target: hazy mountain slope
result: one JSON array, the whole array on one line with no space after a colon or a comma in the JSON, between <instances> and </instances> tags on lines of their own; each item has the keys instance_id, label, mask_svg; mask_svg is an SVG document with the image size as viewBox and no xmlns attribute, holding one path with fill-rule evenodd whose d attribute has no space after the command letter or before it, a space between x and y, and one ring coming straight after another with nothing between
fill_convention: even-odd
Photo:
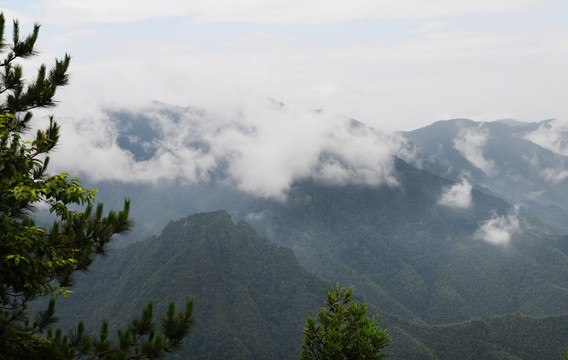
<instances>
[{"instance_id":1,"label":"hazy mountain slope","mask_svg":"<svg viewBox=\"0 0 568 360\"><path fill-rule=\"evenodd\" d=\"M562 189L562 181L556 183L556 188L543 189L549 182L542 170L565 167L564 157L526 139L524 135L540 127L504 123L480 124L465 119L436 123L413 134L425 147L406 146L400 158L377 163L390 171L388 185L363 185L366 174L381 175L372 167L357 167L357 159L379 157L390 154L360 151L365 149L386 150L375 146L385 140L379 133L354 121L319 139L327 144L313 165L327 171L338 170L344 181L306 173L293 181L285 197L254 196L253 188L239 187L243 178L261 185L264 174L274 170L273 178L280 181L278 169L268 166L265 161L280 162L267 154L259 159L260 163L248 163L236 177L233 154L206 168L207 174L197 184L174 177L170 180L132 184L109 181L91 185L101 189L100 200L115 208L125 195L133 199L132 214L138 224L134 239L158 232L167 221L194 212L224 208L236 219L242 219L254 225L260 233L279 245L292 248L306 269L327 280L336 279L355 286L362 299L384 312L410 319L413 324L445 324L487 316L516 312L537 316L568 313L567 239L564 232L533 215L535 211L556 207L557 221L562 224L562 207L542 200L554 197L560 205L563 196L553 196ZM159 127L161 123L170 132L192 131L210 119L192 109L174 109L170 115L168 106L161 105L158 110L146 114L116 115L126 131L120 133L119 143L139 160L132 168L138 172L150 157L159 165L153 146L160 142L162 152L189 149L189 156L177 159L191 161L191 154L206 155L216 150L209 143L181 134L173 149L165 146L170 138ZM220 141L257 144L262 126L241 128L237 121L228 133L216 138L216 146L225 147ZM515 200L515 196L533 212L518 209L503 199ZM288 129L288 119L271 113L283 131ZM215 137L223 133L214 122L206 135ZM357 145L349 148L351 157L342 157L342 144ZM406 344L414 343L421 349L429 348L413 336ZM153 123L151 116L160 116L166 116ZM172 168L185 175L183 166ZM229 147L229 149L246 151L246 147ZM136 123L142 121L139 135Z\"/></svg>"},{"instance_id":2,"label":"hazy mountain slope","mask_svg":"<svg viewBox=\"0 0 568 360\"><path fill-rule=\"evenodd\" d=\"M136 183L132 184L115 181L87 181L85 185L98 189L96 199L104 204L106 209L115 209L121 207L125 198L132 199L131 208L131 216L136 224L132 232L126 237L117 238L116 246L124 246L133 241L143 240L150 236L159 234L170 221L175 220L193 213L215 211L219 209L225 209L232 214L236 214L238 209L245 209L252 200L256 201L253 196L242 192L228 185L219 183L189 184L179 181L164 181L156 184Z\"/></svg>"},{"instance_id":3,"label":"hazy mountain slope","mask_svg":"<svg viewBox=\"0 0 568 360\"><path fill-rule=\"evenodd\" d=\"M561 314L568 311L566 243L563 233L537 218L516 213L511 205L474 188L471 192L472 206L464 208L452 208L438 204L442 193L456 183L418 169L398 159L396 172L399 187L351 185L336 186L307 181L296 183L285 202L252 197L227 186L207 185L193 187L180 184L121 186L114 188L111 182L102 185L101 200L117 201L120 190L133 198L133 215L143 233L160 231L155 227L184 212L206 211L224 207L237 219L245 219L266 236L280 245L292 248L303 265L309 270L328 280L336 278L355 285L363 298L387 312L430 323L448 323L482 316L520 312L531 315ZM512 232L510 244L503 246L488 243L478 237L480 228L494 221L496 230L510 219L519 222L518 229Z\"/></svg>"},{"instance_id":4,"label":"hazy mountain slope","mask_svg":"<svg viewBox=\"0 0 568 360\"><path fill-rule=\"evenodd\" d=\"M399 341L405 342L397 346L393 355L392 359L431 359L442 360L446 359L475 360L479 359L492 360L527 360L560 359L566 347L566 335L568 331L568 315L542 317L531 317L517 314L480 318L452 324L434 326L415 323L405 319L388 316L381 317L382 323L392 336L395 342Z\"/></svg>"},{"instance_id":5,"label":"hazy mountain slope","mask_svg":"<svg viewBox=\"0 0 568 360\"><path fill-rule=\"evenodd\" d=\"M327 279L337 278L345 282L355 283L367 301L386 311L405 316L408 312L430 323L445 323L469 319L480 316L520 312L533 315L560 314L568 311L568 258L564 234L538 219L519 214L506 202L474 189L471 193L472 203L470 208L457 209L439 205L439 199L443 189L453 183L397 161L399 187L327 186L308 181L297 184L291 192L289 202L271 202L250 221L262 232L279 244L292 247L306 268ZM509 244L499 245L486 242L479 235L480 228L492 222L518 222ZM372 291L368 283L374 284L380 292Z\"/></svg>"},{"instance_id":6,"label":"hazy mountain slope","mask_svg":"<svg viewBox=\"0 0 568 360\"><path fill-rule=\"evenodd\" d=\"M460 186L458 174L468 174L471 183L484 185L501 184L490 189L495 195L501 187L518 192L531 166L526 153L545 158L550 152L521 137L510 135L521 128L499 123L480 129L477 123L465 119L435 124L416 136L423 139L425 153L415 152L415 163L425 165L431 172L421 170L399 159L394 161L397 186L375 186L346 183L331 185L322 180L296 180L284 200L258 197L240 191L223 179L223 167L217 167L207 182L195 184L174 180L153 184L125 184L109 181L92 185L102 190L98 199L115 208L125 195L133 200L132 215L138 224L133 239L140 239L159 231L167 221L195 212L225 208L235 219L244 219L277 244L292 248L305 268L327 279L337 278L356 285L363 297L387 312L431 323L445 323L517 311L532 315L560 314L568 310L568 296L566 282L566 251L561 245L562 234L548 225L515 210L510 204L475 187L469 191L464 183L458 197L470 197L469 204L440 204L441 196ZM115 114L116 121L124 122L123 141L134 154L142 159L154 155L141 152L152 148L152 144L164 134L147 115ZM456 137L465 144L475 143L483 158L500 175L500 164L511 164L513 171L492 178L466 158L463 144L461 153L453 145ZM169 125L185 121L194 126L203 115L191 109L173 109L170 117L167 105L159 110ZM372 137L374 133L362 124L352 121L349 130ZM495 245L482 240L489 234L511 241L508 245ZM328 162L347 166L337 153L322 153ZM192 142L192 148L207 149L206 144ZM445 175L457 179L458 183L445 179ZM139 135L136 123L142 121ZM128 139L140 139L127 144Z\"/></svg>"},{"instance_id":7,"label":"hazy mountain slope","mask_svg":"<svg viewBox=\"0 0 568 360\"><path fill-rule=\"evenodd\" d=\"M420 147L448 169L455 176L463 176L474 183L487 188L512 202L522 204L527 208L566 228L568 224L568 182L565 170L568 165L568 157L562 154L543 147L530 140L530 135L536 133L540 127L546 126L547 122L524 124L505 122L481 123L463 119L440 121L420 129L403 133L408 140ZM559 139L566 135L559 134Z\"/></svg>"}]
</instances>

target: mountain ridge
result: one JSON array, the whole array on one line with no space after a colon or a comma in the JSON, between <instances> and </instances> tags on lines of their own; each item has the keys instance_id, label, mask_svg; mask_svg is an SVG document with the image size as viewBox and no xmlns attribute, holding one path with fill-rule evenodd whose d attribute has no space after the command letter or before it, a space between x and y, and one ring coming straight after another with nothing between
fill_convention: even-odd
<instances>
[{"instance_id":1,"label":"mountain ridge","mask_svg":"<svg viewBox=\"0 0 568 360\"><path fill-rule=\"evenodd\" d=\"M189 214L226 209L232 218L246 220L235 225L227 216L216 213L215 227L226 230L216 234L215 238L226 236L261 237L274 244L265 247L239 240L237 246L216 244L201 236L195 244L199 254L187 254L195 261L196 271L218 285L254 274L253 278L273 278L263 256L257 256L253 262L245 250L251 246L260 253L275 246L280 249L276 258L286 258L318 279L310 278L323 289L325 282L334 279L354 286L359 297L403 344L392 347L404 358L453 358L449 349L455 344L474 351L476 342L487 359L540 358L526 349L517 351L506 336L508 322L514 323L511 334L523 334L523 328L532 324L551 336L548 355L561 353L561 334L551 335L546 326L562 329L568 306L568 258L567 214L559 194L566 184L561 181L548 188L546 174L535 170L562 169L568 162L562 155L529 140L526 135L554 126L554 121L524 125L507 122L481 123L466 119L439 121L414 132L403 133L409 142L397 142L400 151L378 165L390 171L381 184L331 180L325 177L307 176L294 178L282 197L263 196L240 189L234 179L226 178L231 163L222 164L208 180L192 183L177 179L151 185L103 182L100 199L108 205L125 195L133 200L132 214L141 226L136 235L137 240L163 229L178 241L184 233L181 220L167 222ZM253 298L264 296L246 287L230 285L231 290L216 292L207 287L200 300L208 305L216 305L214 319L226 329L236 322L225 310L236 307L230 297L241 299L237 304L254 304ZM171 250L164 265L145 255L138 264L126 255L119 255L135 274L144 263L153 263L162 280L152 280L152 273L147 273L147 289L137 289L141 294L169 283L167 276L180 262L178 251ZM316 162L331 169L365 179L365 167L353 172L359 158L343 156L340 149L323 149ZM351 120L338 136L359 136L357 145L382 142L386 137L363 123ZM270 326L263 323L261 305L255 304L251 317L257 318L264 334L270 333ZM499 333L502 339L493 343L491 337L481 341L475 330ZM127 248L143 250L159 237L133 244ZM260 135L255 127L237 130L237 136ZM239 341L239 354L246 354L254 343ZM203 144L192 142L182 143L194 150L207 150ZM183 109L179 110L169 122L183 123ZM431 331L443 337L438 341L428 336ZM456 333L466 334L472 339L456 339ZM251 338L261 339L250 324ZM230 261L232 270L229 277L224 261ZM136 137L136 126L132 131L123 135ZM170 284L173 295L181 288ZM128 267L115 265L119 273ZM358 151L359 157L373 155ZM449 338L453 343L443 345Z\"/></svg>"},{"instance_id":2,"label":"mountain ridge","mask_svg":"<svg viewBox=\"0 0 568 360\"><path fill-rule=\"evenodd\" d=\"M301 268L290 249L280 248L267 240L260 238L252 227L243 222L233 224L230 215L223 210L210 213L198 213L168 224L161 235L116 251L111 257L95 264L90 274L79 279L79 284L67 300L58 302L58 312L73 315L62 324L72 328L74 319L80 319L89 324L96 324L104 318L110 319L111 327L126 322L145 306L145 301L153 301L155 310L164 309L171 300L180 305L188 296L195 299L194 317L198 320L180 358L197 357L205 359L219 359L232 354L234 359L296 358L299 353L305 316L314 312L322 301L325 291L324 282ZM88 303L93 304L93 299L104 302L106 306L84 306ZM274 343L280 332L288 335Z\"/></svg>"},{"instance_id":3,"label":"mountain ridge","mask_svg":"<svg viewBox=\"0 0 568 360\"><path fill-rule=\"evenodd\" d=\"M110 319L111 327L136 314L146 300L154 300L154 308L158 311L166 307L166 302L173 301L178 303L188 296L195 297L197 323L179 354L172 354L172 359L195 357L210 359L230 357L236 359L295 359L299 354L305 315L314 315L318 307L324 304L326 283L302 269L290 249L281 248L257 235L255 229L243 221L234 224L229 214L223 210L207 213L198 213L169 223L160 235L118 250L109 258L94 264L92 272L79 280L79 285L69 299L57 301L58 312L69 315L64 324L71 328L79 318L96 329L97 322L105 318ZM558 338L558 331L568 330L568 315L533 317L517 314L472 319L464 322L433 326L422 322L386 313L369 304L369 312L394 339L395 343L387 349L393 359L476 359L481 356L486 359L539 359L543 356L558 357L565 341ZM361 287L355 287L355 295L359 300Z\"/></svg>"},{"instance_id":4,"label":"mountain ridge","mask_svg":"<svg viewBox=\"0 0 568 360\"><path fill-rule=\"evenodd\" d=\"M566 229L568 225L567 208L568 198L565 194L568 189L566 178L555 180L553 176L563 176L562 170L568 166L568 158L543 147L527 138L531 134L550 123L550 119L537 123L527 123L522 126L511 126L502 122L481 123L462 119L440 121L416 130L402 133L405 138L431 155L445 167L450 168L455 177L462 177L479 186L486 188L494 194L514 203L518 203L539 215Z\"/></svg>"}]
</instances>

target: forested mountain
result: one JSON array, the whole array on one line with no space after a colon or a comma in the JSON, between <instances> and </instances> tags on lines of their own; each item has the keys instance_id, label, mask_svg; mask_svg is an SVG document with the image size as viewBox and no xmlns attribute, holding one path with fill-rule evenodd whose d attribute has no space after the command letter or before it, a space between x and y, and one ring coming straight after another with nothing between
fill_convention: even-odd
<instances>
[{"instance_id":1,"label":"forested mountain","mask_svg":"<svg viewBox=\"0 0 568 360\"><path fill-rule=\"evenodd\" d=\"M434 157L454 178L464 177L471 182L488 189L497 195L513 203L517 203L568 229L568 174L565 169L568 165L568 159L565 145L568 137L561 124L553 120L549 120L538 123L524 123L508 121L484 122L475 122L464 118L445 121L440 121L426 127L402 134L409 140Z\"/></svg>"},{"instance_id":2,"label":"forested mountain","mask_svg":"<svg viewBox=\"0 0 568 360\"><path fill-rule=\"evenodd\" d=\"M194 317L198 320L186 342L185 351L179 354L178 358L221 359L294 359L298 357L306 315L315 313L324 300L326 283L301 267L290 249L278 247L269 241L258 236L252 227L241 221L236 226L225 211L216 212L196 214L168 224L159 237L153 237L120 250L94 265L91 272L83 277L68 300L58 302L58 313L70 315L62 325L69 327L80 319L91 325L94 332L98 330L101 319L110 319L110 326L125 323L146 305L145 301L153 301L156 312L162 312L171 300L182 305L188 296L195 299Z\"/></svg>"},{"instance_id":3,"label":"forested mountain","mask_svg":"<svg viewBox=\"0 0 568 360\"><path fill-rule=\"evenodd\" d=\"M480 318L453 324L435 326L415 323L402 319L392 319L388 315L381 319L382 323L389 331L392 337L400 341L391 347L393 352L392 359L427 359L436 360L451 359L474 360L480 359L497 360L527 360L560 359L566 346L565 334L568 330L568 315L537 318L516 314L509 315Z\"/></svg>"},{"instance_id":4,"label":"forested mountain","mask_svg":"<svg viewBox=\"0 0 568 360\"><path fill-rule=\"evenodd\" d=\"M559 314L568 312L568 243L565 235L539 219L525 214L503 201L475 189L471 190L471 207L457 209L440 204L441 193L453 183L414 168L399 159L396 164L399 187L325 186L309 181L297 184L291 192L289 202L273 202L258 210L262 215L251 219L252 223L277 243L292 248L306 268L327 279L337 279L354 284L361 289L369 302L388 312L421 319L429 323L449 323L481 316L519 312L531 315Z\"/></svg>"},{"instance_id":5,"label":"forested mountain","mask_svg":"<svg viewBox=\"0 0 568 360\"><path fill-rule=\"evenodd\" d=\"M58 301L58 312L65 315L60 325L71 328L80 318L96 333L102 318L110 319L111 326L122 323L135 316L145 301L152 300L157 311L164 309L170 300L181 304L188 296L195 297L195 316L198 320L181 351L171 358L231 359L294 359L298 357L305 315L314 315L318 307L323 305L326 286L325 282L304 270L289 249L279 247L257 235L252 227L241 221L236 226L225 211L199 213L168 224L160 235L115 251L109 258L99 260L94 264L90 273L79 279L79 284L68 299ZM568 332L568 319L566 315L534 318L518 314L477 319L454 324L434 326L400 316L391 315L371 305L370 312L395 341L387 350L392 353L392 359L529 359L558 358L566 341L559 335Z\"/></svg>"},{"instance_id":6,"label":"forested mountain","mask_svg":"<svg viewBox=\"0 0 568 360\"><path fill-rule=\"evenodd\" d=\"M228 177L231 166L229 157L210 169L204 181L185 181L176 177L153 183L86 179L86 185L101 190L96 198L112 208L126 196L132 199L132 214L138 225L131 237L117 245L132 243L94 266L93 274L82 277L73 299L64 303L73 319L128 318L131 310L142 308L137 299L154 299L158 310L171 300L182 303L187 295L196 297L196 317L201 320L188 343L188 354L202 358L214 358L231 353L233 358L297 358L304 318L322 304L327 282L334 279L355 286L356 295L369 304L379 323L391 334L393 358L440 359L528 359L559 358L567 339L568 289L568 243L563 170L568 159L560 152L562 141L546 146L538 135L552 123L524 124L513 122L479 123L468 120L451 120L403 134L411 142L398 146L400 151L378 165L389 169L388 180L377 184L361 181L334 182L320 176L325 166L362 178L374 168L353 169L359 158L347 158L329 148L317 156L317 172L293 180L283 197L263 196L239 187L234 178ZM160 156L160 143L166 142L166 133L158 128L151 112L118 112L108 113L121 130L117 138L120 147L131 152L134 160L141 165ZM171 108L161 104L160 113L169 123L194 126L208 116L194 108ZM339 130L361 142L381 143L383 135L353 120ZM191 138L180 144L204 156L216 152L206 138ZM103 299L100 306L84 307L77 304L88 299ZM240 135L256 134L253 128L238 129ZM221 347L216 343L221 336L232 341ZM210 211L179 220L189 214Z\"/></svg>"}]
</instances>

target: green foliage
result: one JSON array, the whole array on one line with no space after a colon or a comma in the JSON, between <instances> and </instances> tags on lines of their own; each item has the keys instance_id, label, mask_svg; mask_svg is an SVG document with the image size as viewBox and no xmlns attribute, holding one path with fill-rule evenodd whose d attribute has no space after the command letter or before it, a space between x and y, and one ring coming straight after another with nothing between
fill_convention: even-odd
<instances>
[{"instance_id":1,"label":"green foliage","mask_svg":"<svg viewBox=\"0 0 568 360\"><path fill-rule=\"evenodd\" d=\"M114 346L109 338L108 321L104 321L98 337L86 335L83 321L78 324L76 330L69 335L63 336L60 328L54 333L49 331L47 337L63 358L80 358L86 355L92 359L138 359L147 358L151 359L161 357L164 353L177 349L184 337L188 335L195 320L192 319L193 309L193 299L187 299L185 311L176 314L175 305L170 303L166 316L161 319L160 332L156 332L156 324L153 320L153 304L149 303L140 317L133 320L127 328L117 330L118 346Z\"/></svg>"},{"instance_id":2,"label":"green foliage","mask_svg":"<svg viewBox=\"0 0 568 360\"><path fill-rule=\"evenodd\" d=\"M0 105L0 113L5 114L16 114L16 120L11 122L17 126L26 126L32 118L32 110L36 108L43 108L55 106L54 96L58 87L68 84L68 69L71 58L67 53L62 60L56 59L54 66L47 72L46 65L41 65L38 70L36 79L27 85L24 80L22 68L20 64L15 63L16 60L29 58L37 54L35 50L35 44L39 34L40 24L35 24L31 34L21 41L19 33L19 24L16 19L13 24L13 38L10 44L4 38L5 20L3 12L0 16L0 52L6 53L5 57L0 63L2 70L0 88L0 92L3 96Z\"/></svg>"},{"instance_id":3,"label":"green foliage","mask_svg":"<svg viewBox=\"0 0 568 360\"><path fill-rule=\"evenodd\" d=\"M103 204L94 204L95 190L85 189L76 178L70 178L68 174L48 175L49 154L55 147L59 139L59 125L51 118L46 129L38 130L32 140L26 140L33 109L53 106L56 88L67 84L70 56L66 55L63 60L58 60L48 73L44 64L39 68L36 79L30 83L25 83L21 66L14 61L35 55L34 47L39 31L39 25L35 25L32 34L20 41L18 21L13 22L13 42L9 45L4 39L5 17L0 13L0 53L8 52L0 63L3 71L0 77L0 352L9 358L70 358L87 354L94 358L129 358L132 349L134 358L155 358L176 347L188 333L192 323L193 300L188 300L185 313L175 314L175 306L171 304L166 317L162 320L161 333L155 333L155 326L152 320L152 305L148 306L139 320L135 320L126 330L118 332L119 345L113 347L108 339L108 327L104 325L98 341L84 333L84 326L81 322L74 333L68 336L49 328L55 321L55 300L50 301L47 310L38 313L34 320L30 320L26 309L31 300L45 296L68 296L75 272L87 270L97 256L106 254L112 235L128 233L133 224L129 217L130 200L125 200L123 210L103 215ZM37 226L30 216L38 205L46 207L55 219L50 230ZM47 337L41 337L47 329Z\"/></svg>"},{"instance_id":4,"label":"green foliage","mask_svg":"<svg viewBox=\"0 0 568 360\"><path fill-rule=\"evenodd\" d=\"M381 353L382 349L390 344L391 340L388 334L376 324L375 320L366 316L367 305L363 303L352 302L353 288L344 289L336 280L327 292L326 308L322 308L318 312L317 319L310 316L306 317L306 326L303 332L305 336L300 359L304 360L315 359L327 360L360 359L382 359L390 354Z\"/></svg>"}]
</instances>

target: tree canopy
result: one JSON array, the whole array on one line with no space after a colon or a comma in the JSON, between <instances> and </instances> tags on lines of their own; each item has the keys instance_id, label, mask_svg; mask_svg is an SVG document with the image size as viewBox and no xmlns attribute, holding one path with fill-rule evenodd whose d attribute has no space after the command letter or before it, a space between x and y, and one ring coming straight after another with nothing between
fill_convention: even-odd
<instances>
[{"instance_id":1,"label":"tree canopy","mask_svg":"<svg viewBox=\"0 0 568 360\"><path fill-rule=\"evenodd\" d=\"M117 331L119 343L114 345L109 340L107 323L103 324L100 335L96 337L85 335L83 323L79 323L75 332L65 337L60 330L48 329L55 322L53 298L46 310L38 313L32 321L26 310L30 302L41 297L68 296L75 272L87 270L97 256L106 255L113 235L126 233L134 226L129 214L130 201L125 199L124 208L118 212L112 211L105 215L103 205L95 203L95 191L81 186L79 180L66 174L48 175L49 154L58 144L60 127L51 116L45 129L38 129L33 137L28 134L34 109L54 107L56 90L68 83L68 73L71 57L67 54L49 69L41 64L33 81L26 82L20 61L36 55L35 44L41 27L36 23L31 33L21 40L18 21L14 21L11 43L4 38L5 17L0 13L0 53L4 56L0 63L0 352L10 358L71 358L87 354L92 358L129 358L156 357L176 347L189 332L192 322L193 300L188 298L184 313L176 313L174 304L170 304L166 316L162 318L160 332L156 333L156 325L152 320L152 303L147 306L140 319L135 319L126 329ZM54 219L52 226L48 228L37 225L31 216L39 206L48 209Z\"/></svg>"},{"instance_id":2,"label":"tree canopy","mask_svg":"<svg viewBox=\"0 0 568 360\"><path fill-rule=\"evenodd\" d=\"M346 289L335 280L327 292L326 306L319 310L316 318L310 316L306 317L306 325L303 332L305 335L300 360L336 360L381 359L389 355L382 352L391 342L389 335L373 319L366 316L367 305L363 303L352 302L353 292L352 286Z\"/></svg>"}]
</instances>

